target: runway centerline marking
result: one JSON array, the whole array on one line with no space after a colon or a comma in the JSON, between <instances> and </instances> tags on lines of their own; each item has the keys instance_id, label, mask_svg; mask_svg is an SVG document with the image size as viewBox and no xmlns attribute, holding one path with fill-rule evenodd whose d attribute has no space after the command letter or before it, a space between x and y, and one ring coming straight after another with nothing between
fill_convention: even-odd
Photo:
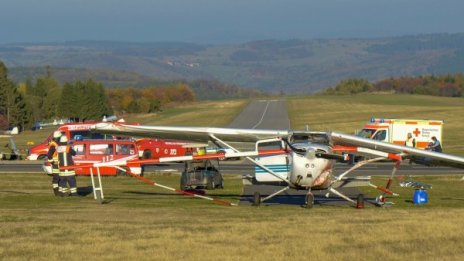
<instances>
[{"instance_id":1,"label":"runway centerline marking","mask_svg":"<svg viewBox=\"0 0 464 261\"><path fill-rule=\"evenodd\" d=\"M267 101L267 103L264 111L261 117L261 118L258 123L253 126L252 129L254 129L261 124L268 109L268 107L271 101Z\"/></svg>"}]
</instances>

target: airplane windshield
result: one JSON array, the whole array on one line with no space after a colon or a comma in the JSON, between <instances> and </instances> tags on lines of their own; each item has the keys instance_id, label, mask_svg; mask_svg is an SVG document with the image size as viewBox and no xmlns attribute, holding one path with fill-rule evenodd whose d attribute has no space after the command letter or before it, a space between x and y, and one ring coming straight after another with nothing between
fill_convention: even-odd
<instances>
[{"instance_id":1,"label":"airplane windshield","mask_svg":"<svg viewBox=\"0 0 464 261\"><path fill-rule=\"evenodd\" d=\"M362 129L361 131L357 133L357 136L365 138L371 138L373 134L374 134L376 130L374 129Z\"/></svg>"}]
</instances>

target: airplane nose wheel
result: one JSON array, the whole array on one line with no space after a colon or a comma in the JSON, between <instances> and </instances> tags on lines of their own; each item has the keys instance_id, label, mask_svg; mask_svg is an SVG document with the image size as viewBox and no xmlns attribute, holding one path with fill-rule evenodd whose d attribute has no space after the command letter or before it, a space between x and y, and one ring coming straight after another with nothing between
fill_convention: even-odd
<instances>
[{"instance_id":1,"label":"airplane nose wheel","mask_svg":"<svg viewBox=\"0 0 464 261\"><path fill-rule=\"evenodd\" d=\"M305 205L303 205L307 208L312 208L314 204L314 195L310 192L308 192L305 197Z\"/></svg>"},{"instance_id":2,"label":"airplane nose wheel","mask_svg":"<svg viewBox=\"0 0 464 261\"><path fill-rule=\"evenodd\" d=\"M253 196L253 206L260 206L261 202L261 196L259 192L255 192Z\"/></svg>"}]
</instances>

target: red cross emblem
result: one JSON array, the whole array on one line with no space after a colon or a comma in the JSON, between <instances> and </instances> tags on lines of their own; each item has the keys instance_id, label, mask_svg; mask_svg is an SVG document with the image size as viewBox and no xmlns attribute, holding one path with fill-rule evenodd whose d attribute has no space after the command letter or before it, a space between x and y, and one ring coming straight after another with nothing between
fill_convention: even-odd
<instances>
[{"instance_id":1,"label":"red cross emblem","mask_svg":"<svg viewBox=\"0 0 464 261\"><path fill-rule=\"evenodd\" d=\"M413 133L417 138L420 133L421 133L417 127L413 132Z\"/></svg>"}]
</instances>

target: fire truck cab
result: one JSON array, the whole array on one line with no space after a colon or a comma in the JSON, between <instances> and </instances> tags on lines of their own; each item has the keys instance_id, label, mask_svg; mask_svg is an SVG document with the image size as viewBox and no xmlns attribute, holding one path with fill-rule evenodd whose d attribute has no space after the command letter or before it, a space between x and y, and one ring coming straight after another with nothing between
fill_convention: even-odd
<instances>
[{"instance_id":1,"label":"fire truck cab","mask_svg":"<svg viewBox=\"0 0 464 261\"><path fill-rule=\"evenodd\" d=\"M90 175L90 167L84 167L84 165L95 163L112 161L117 160L134 160L138 159L138 152L137 147L134 141L126 140L78 140L73 142L72 143L72 147L76 152L76 156L73 157L74 163L77 167L75 169L76 175ZM101 167L99 171L101 175L115 176L116 175L125 175L125 172L113 167ZM143 175L141 165L137 164L126 167L134 174L139 175ZM46 161L43 166L44 169L47 174L51 174L51 165ZM93 167L93 173L97 175L97 169Z\"/></svg>"},{"instance_id":2,"label":"fire truck cab","mask_svg":"<svg viewBox=\"0 0 464 261\"><path fill-rule=\"evenodd\" d=\"M57 130L61 132L71 141L78 139L86 140L89 139L113 139L113 136L109 135L105 135L98 133L90 132L90 127L97 122L87 122L85 123L68 123L60 126ZM33 147L29 150L29 154L27 157L28 160L43 160L47 157L48 149L48 145L52 138L53 131L43 142Z\"/></svg>"}]
</instances>

